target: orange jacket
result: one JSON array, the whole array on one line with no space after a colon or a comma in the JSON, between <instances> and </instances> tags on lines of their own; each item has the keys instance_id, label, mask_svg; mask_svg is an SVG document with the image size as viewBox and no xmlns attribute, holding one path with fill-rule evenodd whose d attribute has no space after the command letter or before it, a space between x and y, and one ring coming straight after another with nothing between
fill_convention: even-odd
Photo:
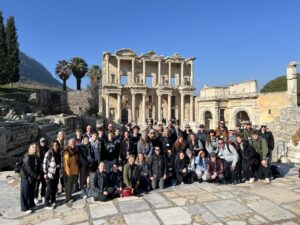
<instances>
[{"instance_id":1,"label":"orange jacket","mask_svg":"<svg viewBox=\"0 0 300 225\"><path fill-rule=\"evenodd\" d=\"M78 165L78 154L73 151L68 148L70 147L66 147L63 153L63 157L64 171L67 176L78 175L79 168Z\"/></svg>"}]
</instances>

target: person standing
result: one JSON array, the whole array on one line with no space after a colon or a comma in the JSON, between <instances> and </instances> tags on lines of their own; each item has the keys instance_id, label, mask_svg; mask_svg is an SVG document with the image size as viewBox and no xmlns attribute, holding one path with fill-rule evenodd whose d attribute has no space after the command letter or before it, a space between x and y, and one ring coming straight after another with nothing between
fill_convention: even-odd
<instances>
[{"instance_id":1,"label":"person standing","mask_svg":"<svg viewBox=\"0 0 300 225\"><path fill-rule=\"evenodd\" d=\"M60 174L61 164L60 145L58 141L56 139L52 144L50 149L46 152L43 162L43 168L44 178L46 181L46 189L45 202L45 206L47 209L51 209L56 206L56 197L58 186Z\"/></svg>"},{"instance_id":2,"label":"person standing","mask_svg":"<svg viewBox=\"0 0 300 225\"><path fill-rule=\"evenodd\" d=\"M46 186L46 182L43 175L43 170L42 166L45 154L48 150L49 149L48 144L48 142L43 136L40 140L39 151L39 158L38 156L39 163L40 167L41 165L40 171L41 175L39 180L38 178L36 182L35 193L35 198L34 200L35 204L39 203L40 201L38 200L39 192L39 188L41 185L40 197L41 195L41 200L44 205L45 201L45 196Z\"/></svg>"},{"instance_id":3,"label":"person standing","mask_svg":"<svg viewBox=\"0 0 300 225\"><path fill-rule=\"evenodd\" d=\"M82 134L82 130L78 128L77 128L75 132L75 138L76 146L78 146L82 144L82 140L83 138Z\"/></svg>"},{"instance_id":4,"label":"person standing","mask_svg":"<svg viewBox=\"0 0 300 225\"><path fill-rule=\"evenodd\" d=\"M131 189L133 195L134 194L138 194L140 193L139 188L140 184L140 180L141 172L138 165L135 164L135 157L134 155L130 155L127 163L124 167L123 176L123 180L126 187Z\"/></svg>"},{"instance_id":5,"label":"person standing","mask_svg":"<svg viewBox=\"0 0 300 225\"><path fill-rule=\"evenodd\" d=\"M207 138L207 133L205 129L205 126L202 124L199 125L198 133L197 135L199 140L201 141L202 145L202 146L206 146L205 145Z\"/></svg>"},{"instance_id":6,"label":"person standing","mask_svg":"<svg viewBox=\"0 0 300 225\"><path fill-rule=\"evenodd\" d=\"M259 135L266 140L266 141L268 145L268 162L270 166L272 162L272 152L274 148L274 139L273 135L271 131L268 131L268 129L266 125L262 125L260 130L259 131Z\"/></svg>"},{"instance_id":7,"label":"person standing","mask_svg":"<svg viewBox=\"0 0 300 225\"><path fill-rule=\"evenodd\" d=\"M219 126L215 129L216 135L216 136L219 140L220 138L224 140L226 143L228 140L228 129L225 125L225 121L221 120L219 122Z\"/></svg>"},{"instance_id":8,"label":"person standing","mask_svg":"<svg viewBox=\"0 0 300 225\"><path fill-rule=\"evenodd\" d=\"M91 171L94 172L98 169L98 167L99 163L105 159L105 141L103 137L98 137L97 139L97 132L93 132L91 137L90 139L90 143L91 149L90 147L91 167ZM103 134L102 130L101 133L102 134Z\"/></svg>"},{"instance_id":9,"label":"person standing","mask_svg":"<svg viewBox=\"0 0 300 225\"><path fill-rule=\"evenodd\" d=\"M62 159L63 155L63 152L66 146L67 146L67 142L65 138L65 134L63 130L59 131L57 135L57 139L56 139L59 143L60 144L60 148L61 152L60 151L61 157ZM59 193L63 193L64 191L64 185L63 168L63 159L60 161L62 161L60 178L61 188L61 192Z\"/></svg>"},{"instance_id":10,"label":"person standing","mask_svg":"<svg viewBox=\"0 0 300 225\"><path fill-rule=\"evenodd\" d=\"M108 138L106 144L106 154L105 152L106 158L106 172L108 173L110 172L113 165L117 163L119 156L119 144L115 141L113 137L113 133L108 133Z\"/></svg>"},{"instance_id":11,"label":"person standing","mask_svg":"<svg viewBox=\"0 0 300 225\"><path fill-rule=\"evenodd\" d=\"M65 149L63 153L64 176L64 180L66 197L66 203L69 203L74 201L73 197L72 199L72 194L75 183L76 185L79 170L78 165L78 154L76 146L75 141L74 139L70 139L68 145Z\"/></svg>"},{"instance_id":12,"label":"person standing","mask_svg":"<svg viewBox=\"0 0 300 225\"><path fill-rule=\"evenodd\" d=\"M157 145L154 149L154 154L150 157L149 166L149 174L153 190L157 189L157 185L160 189L164 189L165 185L164 184L164 180L165 182L167 172L166 167L165 156L160 154L160 149Z\"/></svg>"},{"instance_id":13,"label":"person standing","mask_svg":"<svg viewBox=\"0 0 300 225\"><path fill-rule=\"evenodd\" d=\"M87 179L89 174L90 166L92 161L90 156L91 146L89 142L89 137L87 136L83 136L83 140L81 145L78 147L79 161L80 179L80 183L81 197L83 198L87 198L88 193L87 186Z\"/></svg>"},{"instance_id":14,"label":"person standing","mask_svg":"<svg viewBox=\"0 0 300 225\"><path fill-rule=\"evenodd\" d=\"M38 154L39 150L37 145L32 143L29 147L28 151L25 155L23 159L23 166L20 173L21 179L20 195L21 207L21 211L25 212L27 214L31 213L33 208L37 207L36 206L34 202L34 196L36 181L39 178L40 174L40 167L38 158Z\"/></svg>"}]
</instances>

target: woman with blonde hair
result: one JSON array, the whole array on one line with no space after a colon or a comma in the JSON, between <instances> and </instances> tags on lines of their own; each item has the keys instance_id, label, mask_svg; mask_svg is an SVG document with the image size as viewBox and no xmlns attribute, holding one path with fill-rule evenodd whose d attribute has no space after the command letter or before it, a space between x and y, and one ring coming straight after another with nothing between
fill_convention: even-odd
<instances>
[{"instance_id":1,"label":"woman with blonde hair","mask_svg":"<svg viewBox=\"0 0 300 225\"><path fill-rule=\"evenodd\" d=\"M39 150L39 149L37 144L31 144L28 149L28 150L23 159L23 166L20 173L21 179L20 197L21 203L21 211L23 211L27 214L31 213L33 208L37 207L36 206L34 202L34 196L36 181L39 178L40 174L40 167L38 158Z\"/></svg>"}]
</instances>

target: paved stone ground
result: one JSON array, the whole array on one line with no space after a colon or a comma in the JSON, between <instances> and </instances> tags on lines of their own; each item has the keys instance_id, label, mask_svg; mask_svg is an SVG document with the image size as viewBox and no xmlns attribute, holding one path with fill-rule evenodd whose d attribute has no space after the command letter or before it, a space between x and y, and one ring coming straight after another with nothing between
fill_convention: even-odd
<instances>
[{"instance_id":1,"label":"paved stone ground","mask_svg":"<svg viewBox=\"0 0 300 225\"><path fill-rule=\"evenodd\" d=\"M13 172L0 172L0 224L40 224L44 225L75 224L85 225L94 224L96 225L105 224L151 225L162 224L170 225L175 224L210 224L219 225L223 224L234 225L239 225L250 224L255 225L266 224L295 225L300 224L300 181L297 170L300 167L296 166L291 168L285 178L280 178L273 180L271 184L267 185L261 182L257 182L253 185L246 184L230 185L220 185L204 183L196 183L189 185L182 185L161 190L154 191L147 195L140 197L119 198L105 203L92 203L90 199L85 200L79 199L71 205L60 204L55 210L46 210L42 206L32 214L26 216L19 210L19 184L18 179ZM63 196L59 199L63 202Z\"/></svg>"}]
</instances>

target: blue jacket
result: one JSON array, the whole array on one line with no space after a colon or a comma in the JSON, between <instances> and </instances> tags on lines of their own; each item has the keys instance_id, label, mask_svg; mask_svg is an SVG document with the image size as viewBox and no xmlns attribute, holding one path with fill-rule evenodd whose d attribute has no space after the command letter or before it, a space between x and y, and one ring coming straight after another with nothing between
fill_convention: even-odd
<instances>
[{"instance_id":1,"label":"blue jacket","mask_svg":"<svg viewBox=\"0 0 300 225\"><path fill-rule=\"evenodd\" d=\"M205 157L204 160L198 156L197 156L195 160L196 168L196 170L201 171L206 171L208 167L208 161L209 161L208 157Z\"/></svg>"}]
</instances>

